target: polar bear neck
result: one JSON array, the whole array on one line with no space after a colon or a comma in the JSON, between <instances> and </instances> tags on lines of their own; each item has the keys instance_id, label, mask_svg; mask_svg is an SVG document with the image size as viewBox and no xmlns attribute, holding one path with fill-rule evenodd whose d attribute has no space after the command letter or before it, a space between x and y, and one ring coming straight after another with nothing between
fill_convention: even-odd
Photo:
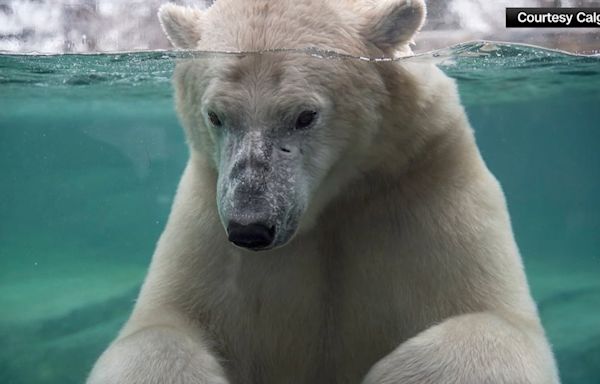
<instances>
[{"instance_id":1,"label":"polar bear neck","mask_svg":"<svg viewBox=\"0 0 600 384\"><path fill-rule=\"evenodd\" d=\"M353 159L341 159L337 169L333 169L306 215L312 223L318 215L322 216L328 205L350 207L377 198L379 194L398 193L397 189L421 188L420 183L425 183L433 189L438 181L434 180L436 176L463 178L464 173L472 172L474 168L483 171L485 166L477 148L472 130L460 101L454 81L433 65L416 64L390 65L391 73L383 74L387 80L388 92L392 95L388 105L384 107L382 123L371 144L377 148L366 148L367 156L358 163Z\"/></svg>"}]
</instances>

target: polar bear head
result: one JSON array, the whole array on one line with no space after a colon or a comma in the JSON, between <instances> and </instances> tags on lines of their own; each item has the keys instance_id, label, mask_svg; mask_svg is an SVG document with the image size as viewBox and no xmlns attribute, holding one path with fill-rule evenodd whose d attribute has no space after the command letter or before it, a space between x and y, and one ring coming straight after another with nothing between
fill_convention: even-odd
<instances>
[{"instance_id":1,"label":"polar bear head","mask_svg":"<svg viewBox=\"0 0 600 384\"><path fill-rule=\"evenodd\" d=\"M380 137L387 115L393 114L389 106L404 97L393 94L402 87L410 95L410 81L399 76L397 66L368 63L357 59L317 58L308 49L326 50L354 56L387 56L409 51L408 44L423 22L425 10L423 0L217 0L209 9L201 10L169 4L160 7L159 18L168 37L177 48L207 51L234 51L240 54L203 54L177 63L174 79L178 112L187 135L192 157L202 158L215 173L218 211L230 241L239 246L254 250L262 250L284 245L298 232L308 230L315 224L322 209L348 185L349 181L368 170L385 149L373 149L372 143ZM394 120L410 119L408 111L415 107L394 107Z\"/></svg>"}]
</instances>

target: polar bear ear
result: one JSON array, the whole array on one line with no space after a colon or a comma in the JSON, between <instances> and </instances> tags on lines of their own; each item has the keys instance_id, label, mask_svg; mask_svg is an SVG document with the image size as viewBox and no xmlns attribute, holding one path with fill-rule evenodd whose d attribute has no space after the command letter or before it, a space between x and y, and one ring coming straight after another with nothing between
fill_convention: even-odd
<instances>
[{"instance_id":1,"label":"polar bear ear","mask_svg":"<svg viewBox=\"0 0 600 384\"><path fill-rule=\"evenodd\" d=\"M187 49L191 49L195 48L201 36L200 29L201 20L203 12L197 9L177 5L168 3L161 6L158 11L158 17L163 30L173 45L178 48Z\"/></svg>"},{"instance_id":2,"label":"polar bear ear","mask_svg":"<svg viewBox=\"0 0 600 384\"><path fill-rule=\"evenodd\" d=\"M366 39L384 51L412 42L412 39L424 23L426 12L426 7L423 0L380 0L376 1L368 1L373 7L365 11L366 17L363 32Z\"/></svg>"}]
</instances>

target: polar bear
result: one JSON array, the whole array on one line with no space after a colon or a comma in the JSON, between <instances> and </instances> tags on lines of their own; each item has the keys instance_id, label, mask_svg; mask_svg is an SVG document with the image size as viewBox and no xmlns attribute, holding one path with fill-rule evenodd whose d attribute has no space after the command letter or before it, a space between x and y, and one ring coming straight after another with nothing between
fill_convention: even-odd
<instances>
[{"instance_id":1,"label":"polar bear","mask_svg":"<svg viewBox=\"0 0 600 384\"><path fill-rule=\"evenodd\" d=\"M501 188L482 160L452 80L433 65L411 61L371 62L346 57L315 59L314 48L353 56L390 57L410 54L409 43L424 21L425 7L421 0L218 0L206 11L169 4L161 7L158 18L175 47L195 50L261 52L232 55L210 54L178 62L174 77L177 109L191 149L166 228L159 241L148 274L128 323L92 369L88 384L148 383L273 384L290 383L440 384L457 383L559 383L555 362L529 291Z\"/></svg>"}]
</instances>

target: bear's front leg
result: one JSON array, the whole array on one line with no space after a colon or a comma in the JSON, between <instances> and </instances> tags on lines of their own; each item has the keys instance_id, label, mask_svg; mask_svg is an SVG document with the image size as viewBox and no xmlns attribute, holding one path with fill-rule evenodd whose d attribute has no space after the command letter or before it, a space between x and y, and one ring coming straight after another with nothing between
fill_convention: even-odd
<instances>
[{"instance_id":1,"label":"bear's front leg","mask_svg":"<svg viewBox=\"0 0 600 384\"><path fill-rule=\"evenodd\" d=\"M424 331L403 343L395 350L375 364L364 379L363 384L529 384L554 384L559 382L558 376L553 357L544 337L542 329L538 324L515 321L510 322L497 315L490 313L479 313L457 316L449 319Z\"/></svg>"},{"instance_id":2,"label":"bear's front leg","mask_svg":"<svg viewBox=\"0 0 600 384\"><path fill-rule=\"evenodd\" d=\"M86 384L227 384L223 370L215 358L203 345L202 340L187 331L168 326L151 326L137 331L125 337L118 339L105 351L96 364Z\"/></svg>"}]
</instances>

